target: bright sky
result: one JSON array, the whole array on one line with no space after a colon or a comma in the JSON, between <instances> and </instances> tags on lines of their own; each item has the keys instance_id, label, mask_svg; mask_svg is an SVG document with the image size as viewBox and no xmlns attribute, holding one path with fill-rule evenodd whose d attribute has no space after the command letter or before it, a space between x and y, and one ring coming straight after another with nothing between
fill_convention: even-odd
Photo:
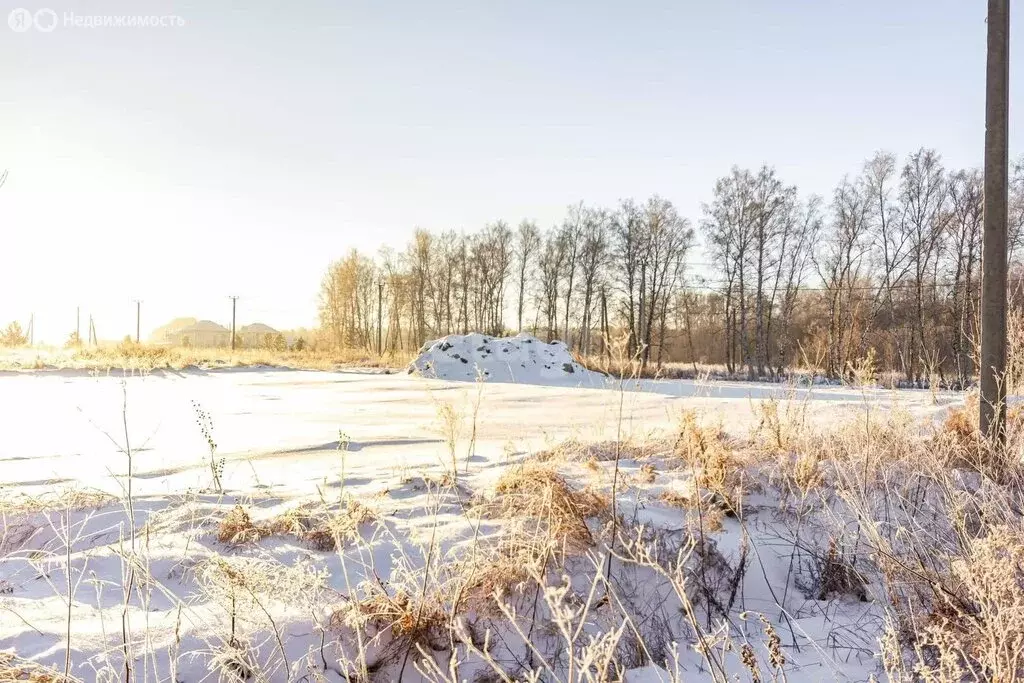
<instances>
[{"instance_id":1,"label":"bright sky","mask_svg":"<svg viewBox=\"0 0 1024 683\"><path fill-rule=\"evenodd\" d=\"M36 313L37 339L60 343L73 328L76 304L94 317L101 338L118 338L134 330L134 297L143 299L143 333L177 315L230 320L229 294L239 294L239 324L259 320L281 328L314 323L318 283L326 265L352 247L374 251L383 243L401 246L414 227L472 229L500 218L516 223L525 216L552 225L572 201L611 205L622 197L661 193L695 221L714 181L733 165L774 164L785 180L822 195L879 147L904 154L922 145L937 147L948 165L979 165L983 146L985 0L667 0L663 2L554 2L539 0L249 2L121 0L0 0L4 16L17 7L54 10L59 21L53 32L15 31L0 23L0 163L10 174L0 193L0 324ZM67 15L177 15L185 26L90 28L63 24ZM1011 154L1020 150L1012 134L1024 69L1011 69Z\"/></svg>"}]
</instances>

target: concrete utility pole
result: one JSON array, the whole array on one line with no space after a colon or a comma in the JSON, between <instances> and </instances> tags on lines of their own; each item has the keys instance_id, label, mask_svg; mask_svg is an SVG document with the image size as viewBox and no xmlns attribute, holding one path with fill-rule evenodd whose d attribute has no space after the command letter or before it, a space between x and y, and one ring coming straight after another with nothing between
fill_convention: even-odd
<instances>
[{"instance_id":1,"label":"concrete utility pole","mask_svg":"<svg viewBox=\"0 0 1024 683\"><path fill-rule=\"evenodd\" d=\"M1005 400L1006 390L1004 373L1006 360L1007 254L1008 121L1009 69L1009 0L988 0L984 180L983 266L982 273L979 425L982 433L996 446L1002 446L1005 439Z\"/></svg>"},{"instance_id":2,"label":"concrete utility pole","mask_svg":"<svg viewBox=\"0 0 1024 683\"><path fill-rule=\"evenodd\" d=\"M233 295L228 297L232 300L232 311L231 334L231 349L235 351L236 343L236 305L238 296Z\"/></svg>"},{"instance_id":3,"label":"concrete utility pole","mask_svg":"<svg viewBox=\"0 0 1024 683\"><path fill-rule=\"evenodd\" d=\"M378 355L382 355L382 306L384 285L383 281L378 281L378 314L377 337L377 349Z\"/></svg>"},{"instance_id":4,"label":"concrete utility pole","mask_svg":"<svg viewBox=\"0 0 1024 683\"><path fill-rule=\"evenodd\" d=\"M136 333L135 340L137 344L140 343L140 318L141 300L135 298L136 308Z\"/></svg>"}]
</instances>

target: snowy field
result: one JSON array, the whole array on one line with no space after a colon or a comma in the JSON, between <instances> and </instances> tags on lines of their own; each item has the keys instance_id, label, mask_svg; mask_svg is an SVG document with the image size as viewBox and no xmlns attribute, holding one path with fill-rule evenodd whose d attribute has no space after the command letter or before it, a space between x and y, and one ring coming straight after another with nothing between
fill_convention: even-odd
<instances>
[{"instance_id":1,"label":"snowy field","mask_svg":"<svg viewBox=\"0 0 1024 683\"><path fill-rule=\"evenodd\" d=\"M803 408L806 421L823 425L855 418L868 404L881 411L897 409L922 418L939 417L961 397L917 392L719 382L657 381L622 383L588 374L543 378L543 384L438 380L407 373L315 372L246 369L214 372L191 371L124 378L40 372L0 376L0 496L5 509L0 545L0 649L62 671L70 631L70 672L82 680L123 680L127 653L132 680L226 680L224 671L241 671L226 650L251 663L251 680L343 680L341 660L351 657L355 635L331 620L332 609L350 602L362 581L397 587L401 573L415 585L424 567L441 566L470 540L500 530L500 524L474 524L462 496L487 495L504 471L528 456L566 443L655 442L675 433L683 410L692 410L740 439L759 423L758 405L772 399ZM870 652L880 616L869 602L817 607L787 583L786 554L773 552L771 524L749 523L760 566L742 580L743 610L777 616L784 607L790 621L785 634L789 681L864 680L878 667ZM374 522L359 522L355 541L325 552L295 535L279 534L244 543L218 539L218 524L239 502L257 520L268 520L304 504L326 505L346 498L373 511ZM667 470L624 492L619 511L656 528L679 529L678 510L652 502L682 481ZM264 568L270 576L264 593L247 586L245 618L228 609L217 557ZM686 680L715 680L680 629L677 674ZM610 464L601 458L589 471L578 462L563 465L567 480L606 483ZM722 556L735 559L741 544L737 521L727 518L717 536ZM376 680L421 680L421 667L381 663ZM628 671L626 681L678 680L646 664ZM506 664L516 659L513 633L493 656ZM627 456L622 463L623 476L639 480L644 464ZM131 454L131 503L135 524L127 524L128 450ZM455 442L458 486L445 481ZM210 444L223 492L214 491ZM367 651L385 653L387 645L376 642Z\"/></svg>"},{"instance_id":2,"label":"snowy field","mask_svg":"<svg viewBox=\"0 0 1024 683\"><path fill-rule=\"evenodd\" d=\"M209 485L205 440L197 426L193 402L211 415L218 456L225 458L225 487L244 491L256 487L281 495L308 494L337 476L339 431L349 436L348 485L353 492L380 490L403 470L418 472L439 466L448 451L439 426L437 407L444 402L469 408L481 390L476 452L481 467L499 465L509 452L527 452L567 439L614 440L620 413L620 381L588 379L584 388L562 379L559 385L453 382L400 374L239 369L212 372L190 371L126 378L23 373L0 378L4 426L0 449L0 479L7 493L38 493L69 485L120 494L125 467L125 420L134 457L136 495L177 493ZM819 423L840 422L862 410L866 402L884 409L895 407L923 416L944 412L945 406L961 400L958 394L941 395L937 407L927 391L860 390L838 387L791 387L779 384L643 380L623 382L621 415L626 437L675 428L681 410L690 409L720 421L726 432L740 436L756 422L755 404L770 398L806 404L809 419Z\"/></svg>"}]
</instances>

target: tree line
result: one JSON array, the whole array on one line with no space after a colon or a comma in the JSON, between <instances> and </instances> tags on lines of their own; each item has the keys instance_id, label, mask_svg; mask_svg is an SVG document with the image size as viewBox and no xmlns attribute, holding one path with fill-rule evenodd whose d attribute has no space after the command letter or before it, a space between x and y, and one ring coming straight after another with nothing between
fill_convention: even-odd
<instances>
[{"instance_id":1,"label":"tree line","mask_svg":"<svg viewBox=\"0 0 1024 683\"><path fill-rule=\"evenodd\" d=\"M528 219L514 226L499 220L473 232L416 230L405 250L383 249L374 257L354 251L329 266L320 293L321 343L377 350L379 322L381 351L410 351L436 336L477 331L497 336L521 329L547 339L562 339L583 355L610 354L609 339L621 339L627 354L643 363L721 364L732 374L771 378L803 365L839 378L869 355L880 368L898 372L913 383L938 374L948 383L966 384L977 372L982 219L982 177L979 169L946 169L937 150L921 148L901 160L889 152L876 152L859 170L840 179L829 197L802 194L767 165L757 169L734 168L716 181L695 225L664 198L625 200L612 207L571 205L560 224L543 229ZM1010 259L1016 265L1024 230L1024 163L1011 168ZM698 237L703 245L702 262L693 258Z\"/></svg>"}]
</instances>

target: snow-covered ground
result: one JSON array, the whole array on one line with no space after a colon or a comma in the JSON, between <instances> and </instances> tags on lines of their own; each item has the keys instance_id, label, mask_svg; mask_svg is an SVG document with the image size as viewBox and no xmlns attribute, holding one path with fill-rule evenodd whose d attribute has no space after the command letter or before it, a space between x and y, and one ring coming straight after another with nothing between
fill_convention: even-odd
<instances>
[{"instance_id":1,"label":"snow-covered ground","mask_svg":"<svg viewBox=\"0 0 1024 683\"><path fill-rule=\"evenodd\" d=\"M958 394L941 395L937 406L927 391L858 390L840 387L789 387L777 384L652 379L621 383L608 378L601 389L584 386L440 381L403 374L238 369L212 372L191 371L126 378L24 373L0 378L3 429L0 441L0 481L5 490L32 493L70 484L120 494L118 477L125 473L125 421L134 457L135 493L172 493L206 485L206 443L196 423L194 403L211 416L218 457L226 458L226 487L244 490L259 483L280 494L307 493L336 471L339 430L349 437L349 473L370 488L383 486L396 470L428 468L437 465L447 448L439 431L438 406L447 403L468 410L481 393L476 455L486 462L501 458L508 448L524 452L566 439L601 440L615 438L620 408L626 437L674 428L681 410L690 409L719 421L727 432L741 436L757 421L755 403L772 398L805 404L809 420L838 422L862 410L866 401L881 408L898 407L924 417L962 399Z\"/></svg>"},{"instance_id":2,"label":"snow-covered ground","mask_svg":"<svg viewBox=\"0 0 1024 683\"><path fill-rule=\"evenodd\" d=\"M561 377L534 371L531 383L448 381L407 374L258 370L164 373L129 378L33 373L0 376L0 500L17 501L22 494L44 498L68 489L109 493L121 500L109 505L4 516L0 544L0 650L14 648L19 655L62 669L70 613L72 673L87 681L123 669L122 611L131 626L136 674L148 669L154 680L168 680L173 668L180 681L217 680L208 663L228 617L203 587L201 568L219 556L280 563L344 596L358 580L386 576L401 557L415 559L423 539L438 533L449 551L473 528L456 514L444 514L439 531L439 497L428 483L443 473L450 457L444 414L457 429L459 459L466 458L465 489L484 492L511 462L571 439L583 442L629 438L641 440L676 429L681 411L691 409L740 437L758 422L757 403L772 398L806 407L807 421L822 424L851 418L870 404L882 410L897 408L921 417L937 416L961 398L924 392L688 381L620 382L554 366ZM838 607L847 617L830 620L786 583L786 558L771 551L773 531L768 524L752 534L761 566L743 580L744 609L769 613L782 601L795 626L785 632L803 647L790 653L800 680L865 680L877 663L864 655L875 632L864 624L878 618L868 602ZM215 540L215 523L239 501L266 518L311 500L334 500L343 492L378 512L388 531L345 553L321 552L296 539L274 538L247 549L227 548ZM323 652L322 632L313 628L310 615L286 600L275 608L277 636L258 651L271 658L285 652L291 674L280 664L269 680L303 680L306 654ZM147 575L124 611L125 540L130 536L123 506L129 446L131 453L134 524ZM643 521L655 526L678 527L677 511L645 503L633 492L630 501ZM726 520L718 546L727 559L740 552L741 535L735 520ZM211 493L209 440L222 467L223 495ZM680 661L693 680L711 679L690 647ZM651 500L678 483L666 472L650 485ZM651 667L629 674L630 682L658 680ZM208 441L197 421L197 410L209 416ZM622 463L627 476L641 472L639 461ZM70 607L65 555L71 556ZM410 665L405 678L418 680ZM343 680L326 669L327 680Z\"/></svg>"}]
</instances>

